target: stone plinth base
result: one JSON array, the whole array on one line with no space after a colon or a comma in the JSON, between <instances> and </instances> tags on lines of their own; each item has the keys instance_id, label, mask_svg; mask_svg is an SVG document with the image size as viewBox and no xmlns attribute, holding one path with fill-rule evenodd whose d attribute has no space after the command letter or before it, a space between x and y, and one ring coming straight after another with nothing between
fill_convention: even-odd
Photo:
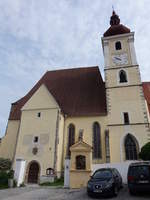
<instances>
[{"instance_id":1,"label":"stone plinth base","mask_svg":"<svg viewBox=\"0 0 150 200\"><path fill-rule=\"evenodd\" d=\"M55 176L53 175L48 176L44 175L46 176L41 176L40 179L40 184L43 183L48 182L53 183L55 179Z\"/></svg>"},{"instance_id":2,"label":"stone plinth base","mask_svg":"<svg viewBox=\"0 0 150 200\"><path fill-rule=\"evenodd\" d=\"M90 170L70 170L70 188L79 188L86 187L87 185L87 183L90 178L92 171Z\"/></svg>"}]
</instances>

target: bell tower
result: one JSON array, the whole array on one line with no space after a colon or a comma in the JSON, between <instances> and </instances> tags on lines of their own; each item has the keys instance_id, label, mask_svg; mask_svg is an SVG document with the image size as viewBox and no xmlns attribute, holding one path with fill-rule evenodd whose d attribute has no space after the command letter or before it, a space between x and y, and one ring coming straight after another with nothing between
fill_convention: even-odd
<instances>
[{"instance_id":1,"label":"bell tower","mask_svg":"<svg viewBox=\"0 0 150 200\"><path fill-rule=\"evenodd\" d=\"M147 109L143 92L142 84L141 80L139 67L137 61L134 44L134 32L131 32L130 29L120 23L119 17L114 10L110 19L110 25L109 29L105 32L102 38L102 43L104 56L105 68L104 66L105 76L105 80L107 101L108 121L108 126L110 142L110 162L121 162L127 160L136 160L141 147L148 141L149 126ZM125 144L125 140L128 135L130 135L134 142L134 146L128 151Z\"/></svg>"}]
</instances>

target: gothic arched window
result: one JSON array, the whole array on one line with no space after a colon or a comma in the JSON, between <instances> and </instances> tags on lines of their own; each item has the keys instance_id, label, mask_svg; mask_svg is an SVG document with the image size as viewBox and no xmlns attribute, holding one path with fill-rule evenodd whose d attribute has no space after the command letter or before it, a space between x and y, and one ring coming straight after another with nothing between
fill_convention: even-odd
<instances>
[{"instance_id":1,"label":"gothic arched window","mask_svg":"<svg viewBox=\"0 0 150 200\"><path fill-rule=\"evenodd\" d=\"M102 154L101 156L101 139L100 126L98 122L94 122L93 127L93 157L94 159L98 159L101 158Z\"/></svg>"},{"instance_id":2,"label":"gothic arched window","mask_svg":"<svg viewBox=\"0 0 150 200\"><path fill-rule=\"evenodd\" d=\"M136 141L132 135L128 134L125 139L125 154L126 160L137 160L138 158L137 150L137 146Z\"/></svg>"},{"instance_id":3,"label":"gothic arched window","mask_svg":"<svg viewBox=\"0 0 150 200\"><path fill-rule=\"evenodd\" d=\"M78 155L77 157L76 155L76 169L81 170L87 169L86 168L86 157L82 155Z\"/></svg>"},{"instance_id":4,"label":"gothic arched window","mask_svg":"<svg viewBox=\"0 0 150 200\"><path fill-rule=\"evenodd\" d=\"M115 43L115 49L117 50L121 50L122 46L121 48L121 43L122 42L118 41Z\"/></svg>"},{"instance_id":5,"label":"gothic arched window","mask_svg":"<svg viewBox=\"0 0 150 200\"><path fill-rule=\"evenodd\" d=\"M70 124L68 130L68 144L67 155L70 156L70 148L75 142L75 126L72 124Z\"/></svg>"},{"instance_id":6,"label":"gothic arched window","mask_svg":"<svg viewBox=\"0 0 150 200\"><path fill-rule=\"evenodd\" d=\"M122 69L119 73L119 82L122 83L127 82L127 75L125 71L123 70Z\"/></svg>"}]
</instances>

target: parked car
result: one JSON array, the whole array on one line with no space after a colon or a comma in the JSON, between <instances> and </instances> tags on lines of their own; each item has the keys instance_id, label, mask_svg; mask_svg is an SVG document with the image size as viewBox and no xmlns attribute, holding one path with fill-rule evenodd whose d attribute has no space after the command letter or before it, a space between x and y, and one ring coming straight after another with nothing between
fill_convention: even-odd
<instances>
[{"instance_id":1,"label":"parked car","mask_svg":"<svg viewBox=\"0 0 150 200\"><path fill-rule=\"evenodd\" d=\"M95 171L95 173L90 177L92 178L88 181L87 188L87 194L90 196L99 195L97 196L102 195L107 196L105 195L117 196L118 194L119 189L122 187L122 178L120 174L117 169L113 168L102 168Z\"/></svg>"},{"instance_id":2,"label":"parked car","mask_svg":"<svg viewBox=\"0 0 150 200\"><path fill-rule=\"evenodd\" d=\"M132 163L129 165L127 178L128 180L128 186L129 192L131 195L135 194L138 190L138 192L142 192L143 190L143 192L150 191L150 162L139 162L135 163Z\"/></svg>"}]
</instances>

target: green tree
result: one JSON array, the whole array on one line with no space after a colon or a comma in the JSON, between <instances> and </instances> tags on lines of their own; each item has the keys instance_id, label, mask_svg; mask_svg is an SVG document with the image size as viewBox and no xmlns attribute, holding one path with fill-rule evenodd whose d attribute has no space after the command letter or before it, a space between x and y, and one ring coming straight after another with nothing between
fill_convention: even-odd
<instances>
[{"instance_id":1,"label":"green tree","mask_svg":"<svg viewBox=\"0 0 150 200\"><path fill-rule=\"evenodd\" d=\"M146 143L141 149L141 153L140 151L139 156L142 160L150 160L150 142Z\"/></svg>"}]
</instances>

